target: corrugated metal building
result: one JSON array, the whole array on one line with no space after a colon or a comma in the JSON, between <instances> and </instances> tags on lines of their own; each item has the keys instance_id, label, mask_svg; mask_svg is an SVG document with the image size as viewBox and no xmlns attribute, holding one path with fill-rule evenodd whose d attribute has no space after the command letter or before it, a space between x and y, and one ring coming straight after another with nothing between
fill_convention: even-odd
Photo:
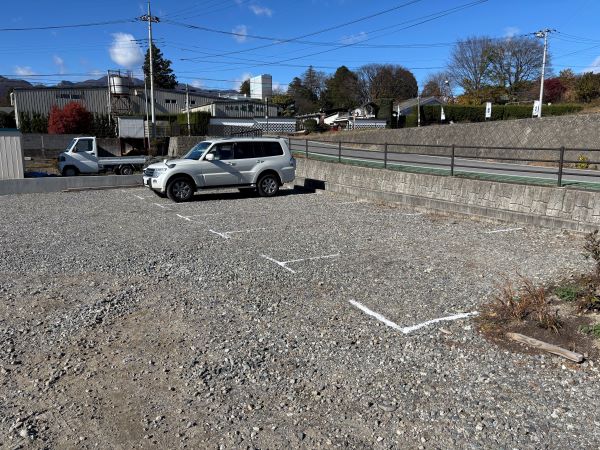
<instances>
[{"instance_id":1,"label":"corrugated metal building","mask_svg":"<svg viewBox=\"0 0 600 450\"><path fill-rule=\"evenodd\" d=\"M0 130L0 180L13 179L20 179L24 178L24 165L22 151L22 134L16 130L5 130Z\"/></svg>"},{"instance_id":2,"label":"corrugated metal building","mask_svg":"<svg viewBox=\"0 0 600 450\"><path fill-rule=\"evenodd\" d=\"M259 100L246 98L244 99L225 99L211 100L211 102L201 106L196 107L190 106L190 112L209 112L212 117L235 118L243 118L266 117L266 103ZM278 107L269 103L268 112L268 117L277 117L278 113Z\"/></svg>"},{"instance_id":3,"label":"corrugated metal building","mask_svg":"<svg viewBox=\"0 0 600 450\"><path fill-rule=\"evenodd\" d=\"M61 88L52 87L48 88L15 89L11 96L11 102L15 109L15 116L19 127L19 113L36 113L48 115L53 105L61 108L71 101L79 102L89 111L95 114L108 114L110 102L108 87ZM167 114L177 114L182 112L186 105L186 91L155 89L155 111L156 115ZM146 115L144 88L134 88L130 90L129 100L131 107L131 114L138 115ZM189 91L190 108L212 102L216 98Z\"/></svg>"}]
</instances>

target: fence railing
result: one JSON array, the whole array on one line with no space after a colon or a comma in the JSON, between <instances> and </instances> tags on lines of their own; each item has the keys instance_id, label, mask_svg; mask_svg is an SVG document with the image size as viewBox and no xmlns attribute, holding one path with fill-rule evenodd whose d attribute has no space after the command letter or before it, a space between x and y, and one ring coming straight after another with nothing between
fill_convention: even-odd
<instances>
[{"instance_id":1,"label":"fence railing","mask_svg":"<svg viewBox=\"0 0 600 450\"><path fill-rule=\"evenodd\" d=\"M580 182L584 181L600 183L600 149L563 147L553 148L536 147L478 146L451 144L419 144L332 142L314 141L290 138L289 145L292 152L308 159L316 159L380 167L386 169L407 170L416 169L420 171L428 169L439 174L451 175L480 174L523 178L520 182L528 182L527 178L554 180L558 186L564 186L568 178L570 182Z\"/></svg>"}]
</instances>

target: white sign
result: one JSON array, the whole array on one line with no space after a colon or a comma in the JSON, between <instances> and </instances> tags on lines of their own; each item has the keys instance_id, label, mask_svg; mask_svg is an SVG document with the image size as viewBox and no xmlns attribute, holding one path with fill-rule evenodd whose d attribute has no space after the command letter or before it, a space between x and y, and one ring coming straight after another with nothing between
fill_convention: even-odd
<instances>
[{"instance_id":1,"label":"white sign","mask_svg":"<svg viewBox=\"0 0 600 450\"><path fill-rule=\"evenodd\" d=\"M541 105L539 100L537 100L535 101L534 102L532 116L533 117L537 117L540 115L540 111Z\"/></svg>"},{"instance_id":2,"label":"white sign","mask_svg":"<svg viewBox=\"0 0 600 450\"><path fill-rule=\"evenodd\" d=\"M492 103L490 102L486 102L485 114L485 118L487 119L491 119L492 105Z\"/></svg>"},{"instance_id":3,"label":"white sign","mask_svg":"<svg viewBox=\"0 0 600 450\"><path fill-rule=\"evenodd\" d=\"M445 115L443 105L441 108L441 115L440 120L443 121L445 120Z\"/></svg>"}]
</instances>

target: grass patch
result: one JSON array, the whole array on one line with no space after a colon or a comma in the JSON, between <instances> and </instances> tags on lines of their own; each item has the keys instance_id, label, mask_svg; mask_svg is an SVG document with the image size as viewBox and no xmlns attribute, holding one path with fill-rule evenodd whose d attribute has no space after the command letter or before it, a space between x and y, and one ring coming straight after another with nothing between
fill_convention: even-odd
<instances>
[{"instance_id":1,"label":"grass patch","mask_svg":"<svg viewBox=\"0 0 600 450\"><path fill-rule=\"evenodd\" d=\"M600 322L599 324L587 325L580 327L580 331L585 334L590 335L598 339L600 339Z\"/></svg>"},{"instance_id":2,"label":"grass patch","mask_svg":"<svg viewBox=\"0 0 600 450\"><path fill-rule=\"evenodd\" d=\"M578 298L581 287L573 284L570 284L561 286L555 288L554 293L560 300L568 302L573 302Z\"/></svg>"}]
</instances>

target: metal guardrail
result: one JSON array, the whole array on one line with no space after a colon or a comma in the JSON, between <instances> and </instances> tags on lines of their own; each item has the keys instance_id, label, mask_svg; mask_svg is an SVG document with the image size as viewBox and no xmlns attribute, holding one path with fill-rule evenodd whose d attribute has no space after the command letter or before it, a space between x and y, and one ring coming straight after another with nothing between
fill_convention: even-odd
<instances>
[{"instance_id":1,"label":"metal guardrail","mask_svg":"<svg viewBox=\"0 0 600 450\"><path fill-rule=\"evenodd\" d=\"M531 147L474 146L451 144L420 144L360 143L339 141L333 142L313 141L289 138L288 142L291 151L308 159L323 159L334 160L341 163L352 160L354 163L362 161L367 165L377 164L386 169L404 164L421 168L443 169L451 176L455 176L462 169L482 170L479 172L470 171L462 173L476 173L489 175L495 172L499 175L506 175L501 172L514 172L551 175L555 176L556 184L560 187L564 186L563 177L570 176L597 178L600 183L600 172L588 168L594 165L600 166L600 149L561 147L557 148ZM509 152L518 152L518 156L505 154ZM415 160L415 157L424 157L428 160ZM493 163L502 165L502 167L493 167ZM543 157L535 157L544 151ZM585 155L594 155L593 160ZM488 160L487 164L477 163ZM575 152L576 158L571 157Z\"/></svg>"}]
</instances>

